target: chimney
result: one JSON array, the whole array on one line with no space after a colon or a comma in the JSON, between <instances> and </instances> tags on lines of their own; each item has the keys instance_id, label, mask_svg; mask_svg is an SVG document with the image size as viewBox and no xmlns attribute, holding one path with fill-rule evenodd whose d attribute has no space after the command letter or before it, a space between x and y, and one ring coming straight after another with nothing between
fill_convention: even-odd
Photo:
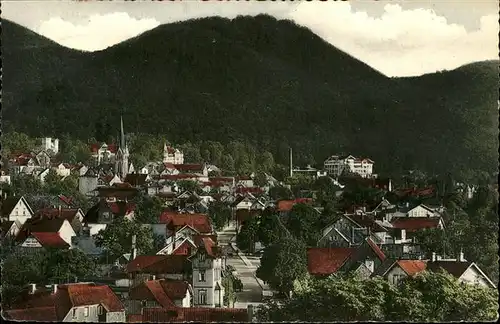
<instances>
[{"instance_id":1,"label":"chimney","mask_svg":"<svg viewBox=\"0 0 500 324\"><path fill-rule=\"evenodd\" d=\"M393 180L389 179L388 190L390 192L392 192L392 181Z\"/></svg>"},{"instance_id":2,"label":"chimney","mask_svg":"<svg viewBox=\"0 0 500 324\"><path fill-rule=\"evenodd\" d=\"M36 284L30 284L29 287L29 294L34 294L36 292L37 288Z\"/></svg>"},{"instance_id":3,"label":"chimney","mask_svg":"<svg viewBox=\"0 0 500 324\"><path fill-rule=\"evenodd\" d=\"M293 177L293 159L292 148L290 148L290 154L289 152L290 156L289 158L290 160L290 177Z\"/></svg>"},{"instance_id":4,"label":"chimney","mask_svg":"<svg viewBox=\"0 0 500 324\"><path fill-rule=\"evenodd\" d=\"M153 278L150 280L156 280L156 276L154 275L153 274L151 278Z\"/></svg>"},{"instance_id":5,"label":"chimney","mask_svg":"<svg viewBox=\"0 0 500 324\"><path fill-rule=\"evenodd\" d=\"M62 211L62 207L60 204L58 208L58 213L59 217L61 217Z\"/></svg>"},{"instance_id":6,"label":"chimney","mask_svg":"<svg viewBox=\"0 0 500 324\"><path fill-rule=\"evenodd\" d=\"M433 262L436 261L436 253L434 252L432 252L432 257L431 261Z\"/></svg>"},{"instance_id":7,"label":"chimney","mask_svg":"<svg viewBox=\"0 0 500 324\"><path fill-rule=\"evenodd\" d=\"M248 318L248 322L253 322L254 315L254 311L252 303L251 305L250 303L247 307Z\"/></svg>"},{"instance_id":8,"label":"chimney","mask_svg":"<svg viewBox=\"0 0 500 324\"><path fill-rule=\"evenodd\" d=\"M137 255L136 242L136 236L135 233L132 237L132 247L131 260L134 260L135 259Z\"/></svg>"},{"instance_id":9,"label":"chimney","mask_svg":"<svg viewBox=\"0 0 500 324\"><path fill-rule=\"evenodd\" d=\"M57 292L58 287L57 286L59 285L55 284L52 286L52 293L54 294L58 293Z\"/></svg>"},{"instance_id":10,"label":"chimney","mask_svg":"<svg viewBox=\"0 0 500 324\"><path fill-rule=\"evenodd\" d=\"M464 254L461 248L460 251L458 259L459 262L467 262L464 256Z\"/></svg>"}]
</instances>

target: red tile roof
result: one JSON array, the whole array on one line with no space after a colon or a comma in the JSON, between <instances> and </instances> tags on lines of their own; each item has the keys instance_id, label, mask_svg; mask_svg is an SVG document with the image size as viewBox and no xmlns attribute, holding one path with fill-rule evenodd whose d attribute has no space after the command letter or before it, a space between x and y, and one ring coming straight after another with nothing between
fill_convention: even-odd
<instances>
[{"instance_id":1,"label":"red tile roof","mask_svg":"<svg viewBox=\"0 0 500 324\"><path fill-rule=\"evenodd\" d=\"M232 183L234 179L235 178L229 177L211 177L210 176L209 181L215 182L230 183Z\"/></svg>"},{"instance_id":2,"label":"red tile roof","mask_svg":"<svg viewBox=\"0 0 500 324\"><path fill-rule=\"evenodd\" d=\"M51 322L56 322L60 319L58 319L55 306L49 306L45 307L40 307L23 309L5 310L4 313L5 318L9 320L20 321L37 321L44 322L44 321Z\"/></svg>"},{"instance_id":3,"label":"red tile roof","mask_svg":"<svg viewBox=\"0 0 500 324\"><path fill-rule=\"evenodd\" d=\"M307 248L307 256L308 270L310 274L315 275L328 275L337 272L348 259L355 251L355 248Z\"/></svg>"},{"instance_id":4,"label":"red tile roof","mask_svg":"<svg viewBox=\"0 0 500 324\"><path fill-rule=\"evenodd\" d=\"M68 222L72 222L75 217L78 213L79 209L77 208L45 208L38 210L33 217L34 218L43 218L50 219L59 218L68 220Z\"/></svg>"},{"instance_id":5,"label":"red tile roof","mask_svg":"<svg viewBox=\"0 0 500 324\"><path fill-rule=\"evenodd\" d=\"M210 220L207 214L183 214L176 212L168 211L164 211L160 216L159 223L164 224L168 224L166 225L174 228L171 228L177 230L186 225L190 226L200 233L211 233L212 231Z\"/></svg>"},{"instance_id":6,"label":"red tile roof","mask_svg":"<svg viewBox=\"0 0 500 324\"><path fill-rule=\"evenodd\" d=\"M182 255L155 255L149 256L141 255L143 256L138 256L127 264L127 272L131 273L135 272L139 272L153 274L180 274L184 272L189 266L189 262L186 256Z\"/></svg>"},{"instance_id":7,"label":"red tile roof","mask_svg":"<svg viewBox=\"0 0 500 324\"><path fill-rule=\"evenodd\" d=\"M172 181L175 181L189 179L195 179L199 177L198 175L194 174L177 174L175 175L164 175L160 176L160 179Z\"/></svg>"},{"instance_id":8,"label":"red tile roof","mask_svg":"<svg viewBox=\"0 0 500 324\"><path fill-rule=\"evenodd\" d=\"M191 307L189 308L173 307L169 309L155 308L143 308L143 322L156 322L160 323L173 322L248 322L248 313L247 309L227 308L213 308Z\"/></svg>"},{"instance_id":9,"label":"red tile roof","mask_svg":"<svg viewBox=\"0 0 500 324\"><path fill-rule=\"evenodd\" d=\"M413 217L400 217L390 221L394 228L400 229L404 229L408 232L413 232L424 229L438 228L440 222L440 218Z\"/></svg>"},{"instance_id":10,"label":"red tile roof","mask_svg":"<svg viewBox=\"0 0 500 324\"><path fill-rule=\"evenodd\" d=\"M181 172L184 171L203 171L204 167L204 165L202 164L174 164L174 167Z\"/></svg>"},{"instance_id":11,"label":"red tile roof","mask_svg":"<svg viewBox=\"0 0 500 324\"><path fill-rule=\"evenodd\" d=\"M179 255L190 256L191 254L192 249L196 247L189 242L191 241L186 240L178 246L175 249L172 253L172 255Z\"/></svg>"},{"instance_id":12,"label":"red tile roof","mask_svg":"<svg viewBox=\"0 0 500 324\"><path fill-rule=\"evenodd\" d=\"M409 276L413 276L425 270L427 265L426 261L422 260L398 260L396 262L403 271Z\"/></svg>"},{"instance_id":13,"label":"red tile roof","mask_svg":"<svg viewBox=\"0 0 500 324\"><path fill-rule=\"evenodd\" d=\"M277 205L278 211L291 211L294 205L302 203L303 204L311 203L314 200L311 198L298 198L294 200L282 200L278 202L278 207Z\"/></svg>"},{"instance_id":14,"label":"red tile roof","mask_svg":"<svg viewBox=\"0 0 500 324\"><path fill-rule=\"evenodd\" d=\"M100 144L96 143L90 145L90 149L92 153L97 153L98 151L104 144ZM116 153L118 150L118 146L115 144L106 144L108 149L111 153Z\"/></svg>"},{"instance_id":15,"label":"red tile roof","mask_svg":"<svg viewBox=\"0 0 500 324\"><path fill-rule=\"evenodd\" d=\"M265 191L261 188L257 187L239 187L236 189L236 193L248 193L259 194L264 192Z\"/></svg>"},{"instance_id":16,"label":"red tile roof","mask_svg":"<svg viewBox=\"0 0 500 324\"><path fill-rule=\"evenodd\" d=\"M120 213L120 204L116 202L109 202L107 203L112 213L116 214ZM130 203L126 203L126 208L125 215L127 215L134 211L135 211L136 207L137 207L136 204Z\"/></svg>"},{"instance_id":17,"label":"red tile roof","mask_svg":"<svg viewBox=\"0 0 500 324\"><path fill-rule=\"evenodd\" d=\"M128 314L127 317L127 322L130 323L142 323L143 321L143 316L140 314Z\"/></svg>"},{"instance_id":18,"label":"red tile roof","mask_svg":"<svg viewBox=\"0 0 500 324\"><path fill-rule=\"evenodd\" d=\"M70 246L69 244L60 237L59 233L43 232L32 232L31 234L43 247L62 248L66 248Z\"/></svg>"},{"instance_id":19,"label":"red tile roof","mask_svg":"<svg viewBox=\"0 0 500 324\"><path fill-rule=\"evenodd\" d=\"M176 169L174 164L170 163L163 163L164 167L167 169Z\"/></svg>"},{"instance_id":20,"label":"red tile roof","mask_svg":"<svg viewBox=\"0 0 500 324\"><path fill-rule=\"evenodd\" d=\"M367 240L366 241L371 248L375 253L380 260L383 261L387 258L386 257L382 250L378 246L371 238L367 238Z\"/></svg>"},{"instance_id":21,"label":"red tile roof","mask_svg":"<svg viewBox=\"0 0 500 324\"><path fill-rule=\"evenodd\" d=\"M92 283L76 283L70 284L58 285L57 293L53 294L49 292L25 296L27 298L11 310L6 312L9 319L16 320L43 321L62 321L72 307L101 304L108 312L120 312L125 310L123 304L109 287L105 285L96 285Z\"/></svg>"}]
</instances>

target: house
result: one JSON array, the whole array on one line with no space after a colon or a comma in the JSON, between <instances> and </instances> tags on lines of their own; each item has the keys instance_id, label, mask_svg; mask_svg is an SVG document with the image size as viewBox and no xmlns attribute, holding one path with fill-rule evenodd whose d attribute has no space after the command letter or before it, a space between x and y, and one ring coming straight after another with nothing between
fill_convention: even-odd
<instances>
[{"instance_id":1,"label":"house","mask_svg":"<svg viewBox=\"0 0 500 324\"><path fill-rule=\"evenodd\" d=\"M36 248L49 246L60 247L71 247L72 237L77 236L67 219L59 218L40 218L36 219L30 219L25 222L21 228L15 240L24 248Z\"/></svg>"},{"instance_id":2,"label":"house","mask_svg":"<svg viewBox=\"0 0 500 324\"><path fill-rule=\"evenodd\" d=\"M146 165L139 169L137 173L142 174L146 174L152 176L158 175L161 173L158 171L160 167L160 164L155 162L148 162Z\"/></svg>"},{"instance_id":3,"label":"house","mask_svg":"<svg viewBox=\"0 0 500 324\"><path fill-rule=\"evenodd\" d=\"M29 205L26 199L22 196L12 196L4 199L0 201L1 205L1 219L9 221L17 221L21 224L23 224L34 215L33 211Z\"/></svg>"},{"instance_id":4,"label":"house","mask_svg":"<svg viewBox=\"0 0 500 324\"><path fill-rule=\"evenodd\" d=\"M439 217L441 216L439 212L435 209L422 204L421 204L417 206L413 208L412 208L406 212L407 217Z\"/></svg>"},{"instance_id":5,"label":"house","mask_svg":"<svg viewBox=\"0 0 500 324\"><path fill-rule=\"evenodd\" d=\"M89 168L85 174L81 175L80 175L79 179L78 188L80 193L87 196L90 195L95 195L95 188L96 190L99 184L98 178L99 180L99 173L96 169Z\"/></svg>"},{"instance_id":6,"label":"house","mask_svg":"<svg viewBox=\"0 0 500 324\"><path fill-rule=\"evenodd\" d=\"M313 199L309 198L298 198L294 200L281 200L277 202L277 209L279 213L283 216L287 215L293 208L294 205L302 203L303 204L308 204L312 203Z\"/></svg>"},{"instance_id":7,"label":"house","mask_svg":"<svg viewBox=\"0 0 500 324\"><path fill-rule=\"evenodd\" d=\"M200 234L209 234L213 233L213 228L208 215L204 214L185 214L176 212L168 211L164 211L160 216L159 223L167 225L167 237L174 235L182 229L183 227L188 226Z\"/></svg>"},{"instance_id":8,"label":"house","mask_svg":"<svg viewBox=\"0 0 500 324\"><path fill-rule=\"evenodd\" d=\"M384 222L378 221L372 217L363 213L357 213L349 215L344 214L334 223L324 228L322 232L322 236L318 242L318 247L350 247L362 244L367 237L371 237L376 243L381 244L385 243L387 237L389 232L388 228L393 226L389 223L385 224Z\"/></svg>"},{"instance_id":9,"label":"house","mask_svg":"<svg viewBox=\"0 0 500 324\"><path fill-rule=\"evenodd\" d=\"M130 220L134 219L134 212L136 208L135 204L121 200L113 201L108 201L105 199L101 199L98 203L90 208L85 215L83 219L82 223L87 225L90 229L90 235L92 236L98 233L100 230L105 229L108 224L111 224L116 217L122 217Z\"/></svg>"},{"instance_id":10,"label":"house","mask_svg":"<svg viewBox=\"0 0 500 324\"><path fill-rule=\"evenodd\" d=\"M39 147L40 150L45 151L49 153L53 156L58 154L59 150L59 139L55 138L53 139L49 137L47 137L39 139L40 144Z\"/></svg>"},{"instance_id":11,"label":"house","mask_svg":"<svg viewBox=\"0 0 500 324\"><path fill-rule=\"evenodd\" d=\"M307 264L308 272L312 275L322 277L341 272L356 272L365 277L369 277L375 270L386 258L381 249L368 237L360 246L354 247L330 248L307 248Z\"/></svg>"},{"instance_id":12,"label":"house","mask_svg":"<svg viewBox=\"0 0 500 324\"><path fill-rule=\"evenodd\" d=\"M104 285L98 285L91 283L73 283L75 284L53 285L52 291L37 291L33 288L20 304L8 310L5 310L3 314L6 319L14 321L69 322L126 322L124 305L108 286Z\"/></svg>"},{"instance_id":13,"label":"house","mask_svg":"<svg viewBox=\"0 0 500 324\"><path fill-rule=\"evenodd\" d=\"M254 199L251 199L249 195L237 195L236 199L232 202L230 206L235 210L246 209L250 209L254 202Z\"/></svg>"},{"instance_id":14,"label":"house","mask_svg":"<svg viewBox=\"0 0 500 324\"><path fill-rule=\"evenodd\" d=\"M230 308L214 308L198 307L182 308L178 307L165 309L163 308L144 308L142 316L135 317L133 321L142 322L168 323L185 322L191 322L206 323L215 322L219 323L228 322L232 323L241 322L252 322L253 318L253 311L251 311L252 305L248 305L248 309Z\"/></svg>"},{"instance_id":15,"label":"house","mask_svg":"<svg viewBox=\"0 0 500 324\"><path fill-rule=\"evenodd\" d=\"M466 261L462 252L457 259L444 259L434 253L431 260L401 260L387 259L372 275L372 277L379 276L387 280L392 284L397 285L406 277L412 277L424 271L428 271L435 272L444 271L450 274L456 278L461 282L471 284L477 284L485 287L496 288L495 284L487 276L474 262Z\"/></svg>"},{"instance_id":16,"label":"house","mask_svg":"<svg viewBox=\"0 0 500 324\"><path fill-rule=\"evenodd\" d=\"M128 183L134 187L145 187L149 178L147 174L132 173L128 174L127 174L123 182Z\"/></svg>"},{"instance_id":17,"label":"house","mask_svg":"<svg viewBox=\"0 0 500 324\"><path fill-rule=\"evenodd\" d=\"M235 178L236 184L237 186L246 187L254 187L254 182L252 176L240 176Z\"/></svg>"},{"instance_id":18,"label":"house","mask_svg":"<svg viewBox=\"0 0 500 324\"><path fill-rule=\"evenodd\" d=\"M70 224L75 232L76 233L80 233L82 229L82 223L85 215L81 209L77 208L63 208L60 206L57 208L44 208L37 211L33 217L33 219L51 219L58 218L67 220Z\"/></svg>"},{"instance_id":19,"label":"house","mask_svg":"<svg viewBox=\"0 0 500 324\"><path fill-rule=\"evenodd\" d=\"M425 217L399 217L392 219L390 223L391 223L394 229L404 230L407 238L413 237L414 233L421 230L428 229L444 229L444 223L441 217L423 218Z\"/></svg>"},{"instance_id":20,"label":"house","mask_svg":"<svg viewBox=\"0 0 500 324\"><path fill-rule=\"evenodd\" d=\"M368 178L373 176L373 167L374 163L371 159L365 158L357 158L351 155L343 156L333 155L324 161L324 168L328 175L338 178L344 171L346 171L357 174L364 178Z\"/></svg>"},{"instance_id":21,"label":"house","mask_svg":"<svg viewBox=\"0 0 500 324\"><path fill-rule=\"evenodd\" d=\"M180 172L178 173L193 173L201 175L205 177L208 177L208 172L207 165L205 164L173 164L174 168Z\"/></svg>"},{"instance_id":22,"label":"house","mask_svg":"<svg viewBox=\"0 0 500 324\"><path fill-rule=\"evenodd\" d=\"M163 163L180 164L180 165L184 164L184 155L181 151L170 146L167 146L165 142L163 150Z\"/></svg>"},{"instance_id":23,"label":"house","mask_svg":"<svg viewBox=\"0 0 500 324\"><path fill-rule=\"evenodd\" d=\"M97 164L106 163L108 163L114 161L116 154L118 150L118 146L115 144L108 144L104 143L100 144L96 143L90 145L91 156L97 161Z\"/></svg>"},{"instance_id":24,"label":"house","mask_svg":"<svg viewBox=\"0 0 500 324\"><path fill-rule=\"evenodd\" d=\"M69 197L62 195L31 195L26 199L32 209L37 211L41 209L48 208L55 208L56 206L60 206L63 208L72 208L74 204L73 199Z\"/></svg>"},{"instance_id":25,"label":"house","mask_svg":"<svg viewBox=\"0 0 500 324\"><path fill-rule=\"evenodd\" d=\"M71 165L70 165L66 163L55 163L52 165L52 169L56 172L56 174L62 177L66 177L70 175L71 173L71 169L72 169Z\"/></svg>"},{"instance_id":26,"label":"house","mask_svg":"<svg viewBox=\"0 0 500 324\"><path fill-rule=\"evenodd\" d=\"M190 262L185 255L141 255L132 259L126 266L126 270L133 283L132 286L135 286L153 278L160 279L187 280L192 271Z\"/></svg>"},{"instance_id":27,"label":"house","mask_svg":"<svg viewBox=\"0 0 500 324\"><path fill-rule=\"evenodd\" d=\"M0 238L2 241L7 240L14 240L15 238L18 234L20 230L22 225L17 221L11 221L3 220L1 223L1 231Z\"/></svg>"},{"instance_id":28,"label":"house","mask_svg":"<svg viewBox=\"0 0 500 324\"><path fill-rule=\"evenodd\" d=\"M188 282L183 280L160 279L158 280L149 280L141 283L131 289L129 293L128 312L130 314L141 314L143 308L152 308L187 307L191 306L192 287Z\"/></svg>"}]
</instances>

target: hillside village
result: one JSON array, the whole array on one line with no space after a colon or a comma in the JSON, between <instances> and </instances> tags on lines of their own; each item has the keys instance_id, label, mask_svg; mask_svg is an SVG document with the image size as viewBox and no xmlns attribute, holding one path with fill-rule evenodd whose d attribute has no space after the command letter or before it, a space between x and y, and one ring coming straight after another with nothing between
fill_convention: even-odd
<instances>
[{"instance_id":1,"label":"hillside village","mask_svg":"<svg viewBox=\"0 0 500 324\"><path fill-rule=\"evenodd\" d=\"M235 175L227 175L221 167L208 161L193 161L186 158L180 149L164 143L161 161L149 161L143 165L134 165L130 159L132 148L128 143L124 125L121 120L119 140L115 143L89 143L88 148L92 163L60 161L60 139L43 138L35 151L21 152L11 146L7 166L1 170L1 228L3 281L3 317L12 320L110 322L172 322L193 321L240 322L259 321L258 309L270 302L298 298L300 290L295 286L303 280L330 280L334 277L355 274L364 281L383 280L396 289L407 280L425 273L445 273L460 282L494 291L498 283L498 263L486 263L480 256L491 252L468 255L471 248L464 237L453 241L460 208L472 213L488 205L475 206L497 188L489 183L459 183L452 179L442 187L423 181L404 185L376 174L376 162L367 157L339 154L327 157L321 166L295 166L291 149L287 177L278 179L266 172ZM42 263L46 272L35 276L28 271ZM291 252L298 254L295 264L284 266L279 260L292 259ZM294 252L285 250L287 245L299 247Z\"/></svg>"}]
</instances>

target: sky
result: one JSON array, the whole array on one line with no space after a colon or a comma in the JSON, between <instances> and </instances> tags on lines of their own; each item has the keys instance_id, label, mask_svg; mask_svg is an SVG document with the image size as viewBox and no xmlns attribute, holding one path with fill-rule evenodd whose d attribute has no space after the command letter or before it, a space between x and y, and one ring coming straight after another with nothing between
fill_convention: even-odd
<instances>
[{"instance_id":1,"label":"sky","mask_svg":"<svg viewBox=\"0 0 500 324\"><path fill-rule=\"evenodd\" d=\"M344 2L326 1L301 2L211 1L202 2L194 0L154 2L148 0L140 1L98 1L42 0L37 1L19 0L2 0L2 18L9 19L67 47L89 51L101 50L163 24L208 16L219 16L231 18L241 15L269 14L280 19L290 19L308 28L331 44L373 67L388 76L413 76L445 70L450 70L471 62L498 59L499 8L497 0L403 0L383 1L363 0Z\"/></svg>"}]
</instances>

